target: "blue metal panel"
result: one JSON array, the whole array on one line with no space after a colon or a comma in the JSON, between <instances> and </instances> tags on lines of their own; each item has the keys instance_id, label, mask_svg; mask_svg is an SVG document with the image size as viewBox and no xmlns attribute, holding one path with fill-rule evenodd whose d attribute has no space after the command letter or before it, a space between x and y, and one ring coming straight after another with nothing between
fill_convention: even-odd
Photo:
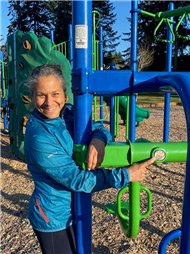
<instances>
[{"instance_id":1,"label":"blue metal panel","mask_svg":"<svg viewBox=\"0 0 190 254\"><path fill-rule=\"evenodd\" d=\"M190 80L189 82L190 76L190 72L146 72L134 72L134 87L133 85L134 92L161 92L159 91L168 92L166 91L170 92L175 91L175 88L171 86L167 85L170 84L168 83L164 87L163 84L161 84L159 86L156 84L160 82L158 81L162 78L170 80L170 82L174 82L172 77L184 76L182 77L187 78L187 84L190 88Z\"/></svg>"},{"instance_id":2,"label":"blue metal panel","mask_svg":"<svg viewBox=\"0 0 190 254\"><path fill-rule=\"evenodd\" d=\"M75 69L72 74L73 78L72 87L73 93L87 93L85 92L93 93L97 95L112 95L117 94L130 93L131 91L131 84L132 72L130 71L116 71L112 70L102 71L87 71L87 69L82 68L84 69L79 68L81 69Z\"/></svg>"},{"instance_id":3,"label":"blue metal panel","mask_svg":"<svg viewBox=\"0 0 190 254\"><path fill-rule=\"evenodd\" d=\"M154 85L156 77L167 75L182 75L186 77L190 77L190 72L172 72L172 74L169 72L133 72L133 76L131 71L123 71L119 70L115 71L110 70L104 71L91 71L87 72L82 68L73 70L73 86L72 88L74 93L79 93L79 94L87 92L96 94L97 95L123 95L130 94L132 91L136 93L139 92L158 92L162 89ZM133 88L132 85L132 77L133 79Z\"/></svg>"}]
</instances>

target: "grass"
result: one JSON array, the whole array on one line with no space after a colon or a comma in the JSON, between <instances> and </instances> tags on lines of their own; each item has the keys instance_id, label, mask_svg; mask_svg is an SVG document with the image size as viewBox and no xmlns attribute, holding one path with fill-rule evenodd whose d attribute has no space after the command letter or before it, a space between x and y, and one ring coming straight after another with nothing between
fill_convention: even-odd
<instances>
[{"instance_id":1,"label":"grass","mask_svg":"<svg viewBox=\"0 0 190 254\"><path fill-rule=\"evenodd\" d=\"M142 94L138 94L137 99L137 104L142 104L159 103L163 103L165 99L165 97L163 93L140 93ZM170 98L170 102L181 102L180 98L176 94L172 94Z\"/></svg>"},{"instance_id":2,"label":"grass","mask_svg":"<svg viewBox=\"0 0 190 254\"><path fill-rule=\"evenodd\" d=\"M164 103L165 97L163 93L142 93L137 95L137 104L144 104L157 103L155 104L160 103ZM172 94L170 98L170 102L181 102L180 98L176 94ZM99 96L97 96L97 104L99 104Z\"/></svg>"}]
</instances>

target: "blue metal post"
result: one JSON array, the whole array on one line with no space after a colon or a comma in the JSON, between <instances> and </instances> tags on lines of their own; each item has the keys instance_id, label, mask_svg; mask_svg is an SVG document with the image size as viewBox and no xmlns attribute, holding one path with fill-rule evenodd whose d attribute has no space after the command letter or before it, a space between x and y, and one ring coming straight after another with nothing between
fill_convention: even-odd
<instances>
[{"instance_id":1,"label":"blue metal post","mask_svg":"<svg viewBox=\"0 0 190 254\"><path fill-rule=\"evenodd\" d=\"M85 78L88 74L88 70L92 70L92 1L72 1L72 9L74 44L73 71L73 80L79 78L74 75L74 70L80 68L84 70L84 76L81 80L82 83L88 80ZM75 193L74 198L74 217L75 233L77 249L77 254L91 254L91 246L92 226L91 219L92 215L91 194L83 193ZM92 130L92 120L91 116L92 106L92 98L91 94L87 93L82 94L79 92L74 91L74 112L75 116L74 127L74 142L77 144L87 144L89 143ZM89 85L86 83L85 82L86 88ZM81 85L79 82L79 86Z\"/></svg>"},{"instance_id":2,"label":"blue metal post","mask_svg":"<svg viewBox=\"0 0 190 254\"><path fill-rule=\"evenodd\" d=\"M137 71L137 51L138 33L138 11L137 13L138 5L138 1L134 0L136 1L131 1L131 70L133 71ZM136 114L136 95L134 94L132 94L130 98L130 126L129 130L130 134L130 138L131 142L134 142L135 140L135 132Z\"/></svg>"},{"instance_id":3,"label":"blue metal post","mask_svg":"<svg viewBox=\"0 0 190 254\"><path fill-rule=\"evenodd\" d=\"M103 30L102 26L99 26L99 66L100 64L99 69L102 70L103 70ZM100 119L103 119L103 108L104 107L100 107L100 108ZM103 104L103 96L100 96L100 105L102 106ZM101 122L102 126L103 124L103 120Z\"/></svg>"},{"instance_id":4,"label":"blue metal post","mask_svg":"<svg viewBox=\"0 0 190 254\"><path fill-rule=\"evenodd\" d=\"M114 140L114 123L115 117L114 119L115 113L114 115L115 102L115 98L116 97L112 96L110 98L110 132L112 136L113 140ZM113 63L110 63L110 70L113 70L117 69L115 67L115 63L111 62Z\"/></svg>"},{"instance_id":5,"label":"blue metal post","mask_svg":"<svg viewBox=\"0 0 190 254\"><path fill-rule=\"evenodd\" d=\"M7 119L6 104L6 97L7 93L6 95L5 85L4 68L4 57L2 49L0 52L1 54L1 59L2 63L1 64L1 83L2 97L1 104L2 102L3 112L4 128L4 130L7 130Z\"/></svg>"},{"instance_id":6,"label":"blue metal post","mask_svg":"<svg viewBox=\"0 0 190 254\"><path fill-rule=\"evenodd\" d=\"M73 67L73 29L72 24L69 24L69 58L72 69Z\"/></svg>"},{"instance_id":7,"label":"blue metal post","mask_svg":"<svg viewBox=\"0 0 190 254\"><path fill-rule=\"evenodd\" d=\"M50 31L50 38L52 45L54 42L54 30L52 28Z\"/></svg>"},{"instance_id":8,"label":"blue metal post","mask_svg":"<svg viewBox=\"0 0 190 254\"><path fill-rule=\"evenodd\" d=\"M164 142L168 142L169 140L169 123L170 105L170 93L166 93L165 96L164 113L164 127L163 140ZM172 60L172 43L167 43L167 47L166 62L166 70L167 72L171 72ZM168 40L172 41L172 34L168 26L167 31L167 40ZM168 10L172 10L174 9L174 5L173 3L169 3L168 8ZM171 22L171 27L173 30L173 25ZM169 19L173 20L173 17Z\"/></svg>"}]
</instances>

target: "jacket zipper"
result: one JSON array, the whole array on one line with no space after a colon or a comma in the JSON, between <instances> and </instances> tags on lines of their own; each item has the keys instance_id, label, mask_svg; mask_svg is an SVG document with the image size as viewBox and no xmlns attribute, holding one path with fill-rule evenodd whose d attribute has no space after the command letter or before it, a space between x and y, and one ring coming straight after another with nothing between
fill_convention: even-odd
<instances>
[{"instance_id":1,"label":"jacket zipper","mask_svg":"<svg viewBox=\"0 0 190 254\"><path fill-rule=\"evenodd\" d=\"M36 198L36 204L41 214L46 222L49 222L49 219L47 218L39 204L38 200Z\"/></svg>"}]
</instances>

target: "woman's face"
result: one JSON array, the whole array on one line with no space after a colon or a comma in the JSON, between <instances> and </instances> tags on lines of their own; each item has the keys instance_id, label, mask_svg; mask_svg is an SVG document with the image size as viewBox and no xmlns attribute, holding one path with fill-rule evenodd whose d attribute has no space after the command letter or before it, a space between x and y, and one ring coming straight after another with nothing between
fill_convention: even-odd
<instances>
[{"instance_id":1,"label":"woman's face","mask_svg":"<svg viewBox=\"0 0 190 254\"><path fill-rule=\"evenodd\" d=\"M41 114L50 119L54 118L59 117L61 111L67 100L67 96L65 96L65 94L62 88L60 81L53 75L51 75L46 77L44 76L40 77L34 93L34 99L33 97L35 107Z\"/></svg>"}]
</instances>

